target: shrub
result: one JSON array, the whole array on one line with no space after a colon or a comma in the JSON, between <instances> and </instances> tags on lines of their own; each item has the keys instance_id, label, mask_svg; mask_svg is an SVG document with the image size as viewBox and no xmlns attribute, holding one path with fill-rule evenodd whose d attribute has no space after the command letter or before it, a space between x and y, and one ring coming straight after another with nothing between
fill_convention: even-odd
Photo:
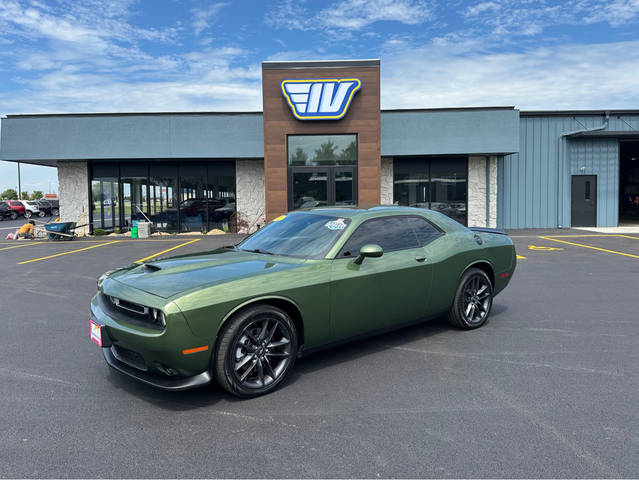
<instances>
[{"instance_id":1,"label":"shrub","mask_svg":"<svg viewBox=\"0 0 639 480\"><path fill-rule=\"evenodd\" d=\"M107 233L104 229L98 228L96 229L94 229L93 232L94 235L97 236L105 235Z\"/></svg>"},{"instance_id":2,"label":"shrub","mask_svg":"<svg viewBox=\"0 0 639 480\"><path fill-rule=\"evenodd\" d=\"M114 227L114 233L119 234L121 233L121 231L119 227Z\"/></svg>"}]
</instances>

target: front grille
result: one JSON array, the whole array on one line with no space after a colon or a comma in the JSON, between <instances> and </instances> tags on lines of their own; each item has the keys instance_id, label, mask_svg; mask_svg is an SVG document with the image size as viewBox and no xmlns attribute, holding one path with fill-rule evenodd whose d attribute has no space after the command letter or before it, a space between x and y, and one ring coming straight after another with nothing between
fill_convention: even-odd
<instances>
[{"instance_id":1,"label":"front grille","mask_svg":"<svg viewBox=\"0 0 639 480\"><path fill-rule=\"evenodd\" d=\"M163 315L160 319L161 312L158 310L104 294L100 292L99 297L101 306L112 316L118 320L158 330L163 330L165 326L163 323Z\"/></svg>"},{"instance_id":2,"label":"front grille","mask_svg":"<svg viewBox=\"0 0 639 480\"><path fill-rule=\"evenodd\" d=\"M130 366L143 371L147 371L147 367L143 357L137 352L125 348L117 345L112 345L111 350L115 358L121 362L126 364Z\"/></svg>"}]
</instances>

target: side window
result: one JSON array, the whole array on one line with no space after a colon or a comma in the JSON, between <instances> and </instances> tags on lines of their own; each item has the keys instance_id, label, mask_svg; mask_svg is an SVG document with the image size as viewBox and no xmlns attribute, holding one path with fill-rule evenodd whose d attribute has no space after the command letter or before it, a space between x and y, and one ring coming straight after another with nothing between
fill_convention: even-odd
<instances>
[{"instance_id":1,"label":"side window","mask_svg":"<svg viewBox=\"0 0 639 480\"><path fill-rule=\"evenodd\" d=\"M423 218L419 217L409 217L405 220L411 225L414 230L418 240L420 246L424 246L432 241L442 235L442 232L433 225L427 221Z\"/></svg>"},{"instance_id":2,"label":"side window","mask_svg":"<svg viewBox=\"0 0 639 480\"><path fill-rule=\"evenodd\" d=\"M361 247L366 244L375 244L380 245L385 252L415 248L419 247L419 245L411 223L407 222L407 217L387 217L369 220L362 224L357 229L347 241L340 253L337 257L350 257L357 256Z\"/></svg>"}]
</instances>

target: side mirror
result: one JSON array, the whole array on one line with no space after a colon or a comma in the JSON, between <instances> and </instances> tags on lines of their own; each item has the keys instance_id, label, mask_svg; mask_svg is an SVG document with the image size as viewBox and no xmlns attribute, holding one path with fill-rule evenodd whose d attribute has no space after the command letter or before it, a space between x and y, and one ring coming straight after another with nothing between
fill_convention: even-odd
<instances>
[{"instance_id":1,"label":"side mirror","mask_svg":"<svg viewBox=\"0 0 639 480\"><path fill-rule=\"evenodd\" d=\"M374 244L367 244L362 246L359 252L358 256L354 261L355 265L360 265L366 257L375 258L383 256L383 250L381 246Z\"/></svg>"}]
</instances>

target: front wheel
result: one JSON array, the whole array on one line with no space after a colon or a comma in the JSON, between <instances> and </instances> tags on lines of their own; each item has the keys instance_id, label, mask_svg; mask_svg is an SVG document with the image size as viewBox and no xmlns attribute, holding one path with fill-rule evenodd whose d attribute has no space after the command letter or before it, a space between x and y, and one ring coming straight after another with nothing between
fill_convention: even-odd
<instances>
[{"instance_id":1,"label":"front wheel","mask_svg":"<svg viewBox=\"0 0 639 480\"><path fill-rule=\"evenodd\" d=\"M28 210L26 212L25 210L24 217L27 218L31 218L32 214L32 212Z\"/></svg>"},{"instance_id":2,"label":"front wheel","mask_svg":"<svg viewBox=\"0 0 639 480\"><path fill-rule=\"evenodd\" d=\"M472 329L477 328L486 323L492 306L493 291L492 284L488 276L483 270L476 268L470 268L463 274L458 287L453 305L448 315L448 321L455 327L466 329Z\"/></svg>"},{"instance_id":3,"label":"front wheel","mask_svg":"<svg viewBox=\"0 0 639 480\"><path fill-rule=\"evenodd\" d=\"M18 215L17 212L13 211L11 213L11 217L9 217L13 220L17 219Z\"/></svg>"},{"instance_id":4,"label":"front wheel","mask_svg":"<svg viewBox=\"0 0 639 480\"><path fill-rule=\"evenodd\" d=\"M241 312L229 320L219 337L216 353L213 359L213 370L218 383L229 392L240 397L253 397L272 392L283 381L294 365L298 348L297 332L291 319L283 310L267 305L257 305Z\"/></svg>"}]
</instances>

